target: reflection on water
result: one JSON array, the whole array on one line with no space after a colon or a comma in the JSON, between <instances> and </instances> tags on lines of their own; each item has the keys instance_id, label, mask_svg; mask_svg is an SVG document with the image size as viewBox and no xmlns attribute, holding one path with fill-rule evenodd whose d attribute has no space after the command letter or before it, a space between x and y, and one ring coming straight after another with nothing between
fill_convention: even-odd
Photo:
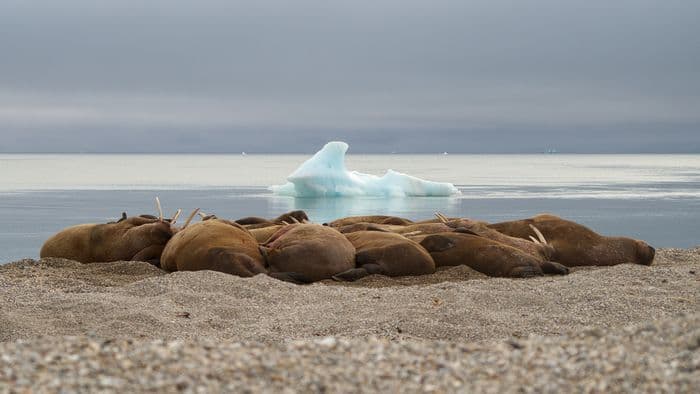
<instances>
[{"instance_id":1,"label":"reflection on water","mask_svg":"<svg viewBox=\"0 0 700 394\"><path fill-rule=\"evenodd\" d=\"M133 215L146 213L155 215L154 196L159 196L166 214L170 215L179 207L186 213L195 208L229 219L251 216L274 217L289 210L300 209L306 210L312 221L322 223L344 216L376 214L388 214L414 219L432 218L435 210L450 216L459 216L494 222L528 217L543 212L550 212L581 223L607 235L623 235L643 239L657 247L690 247L700 244L700 198L672 199L625 199L507 198L487 198L435 197L391 199L385 198L352 198L334 199L276 197L262 188L229 190L109 190L72 190L3 194L0 199L0 264L26 257L36 258L43 242L52 234L65 227L80 223L96 223L116 220L124 210Z\"/></svg>"},{"instance_id":2,"label":"reflection on water","mask_svg":"<svg viewBox=\"0 0 700 394\"><path fill-rule=\"evenodd\" d=\"M429 197L395 198L368 197L358 198L296 198L273 195L269 197L271 211L282 212L299 209L306 211L310 218L317 222L324 223L342 217L359 215L378 214L415 218L430 218L436 211L445 212L453 212L458 205L458 199L453 197Z\"/></svg>"}]
</instances>

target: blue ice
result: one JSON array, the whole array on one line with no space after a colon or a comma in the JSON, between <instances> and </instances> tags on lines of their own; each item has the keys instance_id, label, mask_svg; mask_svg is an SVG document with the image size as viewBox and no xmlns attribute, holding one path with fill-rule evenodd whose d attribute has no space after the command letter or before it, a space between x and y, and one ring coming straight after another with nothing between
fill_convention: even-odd
<instances>
[{"instance_id":1,"label":"blue ice","mask_svg":"<svg viewBox=\"0 0 700 394\"><path fill-rule=\"evenodd\" d=\"M287 177L288 182L283 185L270 186L270 190L277 194L298 197L330 197L375 196L403 197L412 196L448 196L461 193L452 183L436 182L425 180L389 169L382 177L355 171L347 171L345 164L345 155L349 144L339 141L334 141L328 143L312 157L306 161Z\"/></svg>"}]
</instances>

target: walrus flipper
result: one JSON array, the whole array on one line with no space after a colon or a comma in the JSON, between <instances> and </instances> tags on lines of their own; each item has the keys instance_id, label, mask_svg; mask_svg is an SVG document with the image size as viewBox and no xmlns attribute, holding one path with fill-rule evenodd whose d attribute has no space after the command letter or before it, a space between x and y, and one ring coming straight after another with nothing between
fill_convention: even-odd
<instances>
[{"instance_id":1,"label":"walrus flipper","mask_svg":"<svg viewBox=\"0 0 700 394\"><path fill-rule=\"evenodd\" d=\"M296 284L308 284L314 282L305 275L301 273L293 272L270 272L266 274L271 277L279 280Z\"/></svg>"},{"instance_id":2,"label":"walrus flipper","mask_svg":"<svg viewBox=\"0 0 700 394\"><path fill-rule=\"evenodd\" d=\"M351 269L332 276L332 279L339 281L348 281L350 282L355 281L367 276L375 274L386 274L379 264L364 264L362 267Z\"/></svg>"},{"instance_id":3,"label":"walrus flipper","mask_svg":"<svg viewBox=\"0 0 700 394\"><path fill-rule=\"evenodd\" d=\"M238 252L233 248L211 248L208 253L209 266L207 269L226 273L243 277L250 277L260 273L266 273L264 267L249 256L243 253Z\"/></svg>"},{"instance_id":4,"label":"walrus flipper","mask_svg":"<svg viewBox=\"0 0 700 394\"><path fill-rule=\"evenodd\" d=\"M528 266L519 266L514 268L508 273L507 277L520 278L526 278L538 276L543 276L543 271L539 267L527 265Z\"/></svg>"},{"instance_id":5,"label":"walrus flipper","mask_svg":"<svg viewBox=\"0 0 700 394\"><path fill-rule=\"evenodd\" d=\"M160 258L163 251L165 245L152 245L143 249L134 255L131 259L131 261L140 261L147 262L156 266L160 268Z\"/></svg>"},{"instance_id":6,"label":"walrus flipper","mask_svg":"<svg viewBox=\"0 0 700 394\"><path fill-rule=\"evenodd\" d=\"M337 274L332 276L332 279L338 281L346 281L350 282L358 280L371 274L365 269L363 268L354 268Z\"/></svg>"},{"instance_id":7,"label":"walrus flipper","mask_svg":"<svg viewBox=\"0 0 700 394\"><path fill-rule=\"evenodd\" d=\"M554 262L546 261L541 264L541 268L543 273L548 274L561 275L565 275L569 274L569 268L561 264Z\"/></svg>"}]
</instances>

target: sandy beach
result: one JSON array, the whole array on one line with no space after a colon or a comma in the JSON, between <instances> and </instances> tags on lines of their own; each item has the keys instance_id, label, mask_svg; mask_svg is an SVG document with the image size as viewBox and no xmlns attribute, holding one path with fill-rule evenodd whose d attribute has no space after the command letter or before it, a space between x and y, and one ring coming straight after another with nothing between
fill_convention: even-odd
<instances>
[{"instance_id":1,"label":"sandy beach","mask_svg":"<svg viewBox=\"0 0 700 394\"><path fill-rule=\"evenodd\" d=\"M253 388L268 391L399 391L483 391L498 392L574 390L584 392L606 391L689 392L700 383L700 249L661 249L651 267L630 265L574 269L569 276L526 279L491 279L466 267L448 268L429 276L403 278L369 277L354 283L323 282L301 287L262 276L245 279L211 271L166 273L144 262L118 262L86 265L64 259L23 260L0 266L0 391L29 388L120 391L147 390L186 391Z\"/></svg>"}]
</instances>

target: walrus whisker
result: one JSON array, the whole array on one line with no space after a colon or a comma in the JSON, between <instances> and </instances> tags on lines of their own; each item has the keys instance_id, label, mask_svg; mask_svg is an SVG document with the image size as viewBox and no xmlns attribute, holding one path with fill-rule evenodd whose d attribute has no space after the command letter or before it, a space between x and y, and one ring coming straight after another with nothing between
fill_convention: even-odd
<instances>
[{"instance_id":1,"label":"walrus whisker","mask_svg":"<svg viewBox=\"0 0 700 394\"><path fill-rule=\"evenodd\" d=\"M534 231L538 238L541 242L542 244L547 245L548 243L545 238L538 228L531 224L529 224L530 228Z\"/></svg>"},{"instance_id":2,"label":"walrus whisker","mask_svg":"<svg viewBox=\"0 0 700 394\"><path fill-rule=\"evenodd\" d=\"M158 217L159 221L163 221L163 212L160 201L158 196L155 197L155 198L157 210L159 215Z\"/></svg>"},{"instance_id":3,"label":"walrus whisker","mask_svg":"<svg viewBox=\"0 0 700 394\"><path fill-rule=\"evenodd\" d=\"M181 229L183 229L187 227L190 223L196 214L199 212L200 208L196 208L196 209L192 211L192 212L187 219L185 223Z\"/></svg>"},{"instance_id":4,"label":"walrus whisker","mask_svg":"<svg viewBox=\"0 0 700 394\"><path fill-rule=\"evenodd\" d=\"M170 218L170 223L172 224L176 224L175 223L179 217L182 211L182 209L178 209L171 219Z\"/></svg>"}]
</instances>

